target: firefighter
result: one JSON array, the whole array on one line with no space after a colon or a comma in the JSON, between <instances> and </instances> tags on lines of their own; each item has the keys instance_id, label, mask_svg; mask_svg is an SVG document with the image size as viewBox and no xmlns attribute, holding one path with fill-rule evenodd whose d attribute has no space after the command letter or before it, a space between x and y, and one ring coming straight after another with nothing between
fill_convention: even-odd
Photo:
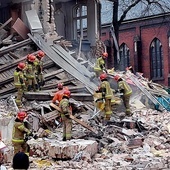
<instances>
[{"instance_id":1,"label":"firefighter","mask_svg":"<svg viewBox=\"0 0 170 170\"><path fill-rule=\"evenodd\" d=\"M23 93L26 87L25 82L24 73L23 71L26 65L24 64L26 63L21 63L23 62L19 63L17 67L14 72L14 84L16 89L18 89L17 96L15 100L16 104L18 107L22 107L22 99Z\"/></svg>"},{"instance_id":2,"label":"firefighter","mask_svg":"<svg viewBox=\"0 0 170 170\"><path fill-rule=\"evenodd\" d=\"M30 54L27 56L26 67L25 72L25 76L27 80L27 85L28 83L27 90L29 91L33 90L35 91L39 91L39 87L36 79L35 72L35 67L34 62L36 58L34 55Z\"/></svg>"},{"instance_id":3,"label":"firefighter","mask_svg":"<svg viewBox=\"0 0 170 170\"><path fill-rule=\"evenodd\" d=\"M124 105L126 109L126 115L128 116L132 116L132 114L130 108L130 103L129 105L131 94L132 96L132 90L131 88L126 81L123 80L120 76L116 75L114 78L118 83L118 89L117 91L121 93L123 93L122 97Z\"/></svg>"},{"instance_id":4,"label":"firefighter","mask_svg":"<svg viewBox=\"0 0 170 170\"><path fill-rule=\"evenodd\" d=\"M32 134L30 130L26 128L24 124L24 120L27 116L27 113L23 111L22 111L18 113L17 112L17 116L14 123L12 137L12 143L14 147L14 154L19 153L17 152L21 151L27 154L28 154L29 150L27 149L29 149L27 144L25 140L23 139L25 139L25 135L31 136Z\"/></svg>"},{"instance_id":5,"label":"firefighter","mask_svg":"<svg viewBox=\"0 0 170 170\"><path fill-rule=\"evenodd\" d=\"M45 53L44 52L40 50L41 51L37 51L39 52L37 53L35 61L34 60L35 72L36 77L39 87L40 90L44 85L45 83L43 73L43 61L42 60L45 55Z\"/></svg>"},{"instance_id":6,"label":"firefighter","mask_svg":"<svg viewBox=\"0 0 170 170\"><path fill-rule=\"evenodd\" d=\"M68 89L67 87L63 87L63 83L58 83L58 84L57 86L58 90L55 94L52 100L52 101L55 105L57 102L57 104L62 100L63 94L65 90L69 90Z\"/></svg>"},{"instance_id":7,"label":"firefighter","mask_svg":"<svg viewBox=\"0 0 170 170\"><path fill-rule=\"evenodd\" d=\"M72 114L72 110L69 102L70 94L71 94L69 90L65 90L63 94L62 100L60 101L59 106L61 110L61 116L63 124L63 141L70 140L72 136L71 131L72 133L72 120L71 120L69 115Z\"/></svg>"},{"instance_id":8,"label":"firefighter","mask_svg":"<svg viewBox=\"0 0 170 170\"><path fill-rule=\"evenodd\" d=\"M104 111L105 115L104 120L106 121L110 120L112 112L111 107L111 101L113 93L111 88L110 85L110 84L107 80L107 75L106 73L102 73L100 76L101 83L99 88L99 92L103 93L102 94L102 99L105 104Z\"/></svg>"},{"instance_id":9,"label":"firefighter","mask_svg":"<svg viewBox=\"0 0 170 170\"><path fill-rule=\"evenodd\" d=\"M105 52L101 54L103 55L102 56L98 58L95 64L94 69L95 72L97 77L101 76L99 75L102 74L104 72L108 73L107 72L105 65L105 60L108 56L108 54L109 53Z\"/></svg>"}]
</instances>

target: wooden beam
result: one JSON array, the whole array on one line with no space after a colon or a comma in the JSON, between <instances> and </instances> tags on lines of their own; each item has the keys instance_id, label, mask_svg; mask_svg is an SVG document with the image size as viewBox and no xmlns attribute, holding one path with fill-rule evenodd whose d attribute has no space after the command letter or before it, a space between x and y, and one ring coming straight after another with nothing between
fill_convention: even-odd
<instances>
[{"instance_id":1,"label":"wooden beam","mask_svg":"<svg viewBox=\"0 0 170 170\"><path fill-rule=\"evenodd\" d=\"M32 41L29 37L28 39L22 41L15 44L9 45L8 47L1 49L0 50L0 56L4 54L17 49L24 46L29 44L33 42Z\"/></svg>"},{"instance_id":2,"label":"wooden beam","mask_svg":"<svg viewBox=\"0 0 170 170\"><path fill-rule=\"evenodd\" d=\"M2 29L12 21L12 17L5 22L5 23L0 26L0 31Z\"/></svg>"},{"instance_id":3,"label":"wooden beam","mask_svg":"<svg viewBox=\"0 0 170 170\"><path fill-rule=\"evenodd\" d=\"M70 118L73 120L87 129L95 133L96 134L97 134L96 130L92 128L92 127L88 125L84 122L78 119L74 116L71 114L70 113ZM60 107L59 107L56 105L52 103L50 103L50 106L54 108L61 113L61 111Z\"/></svg>"}]
</instances>

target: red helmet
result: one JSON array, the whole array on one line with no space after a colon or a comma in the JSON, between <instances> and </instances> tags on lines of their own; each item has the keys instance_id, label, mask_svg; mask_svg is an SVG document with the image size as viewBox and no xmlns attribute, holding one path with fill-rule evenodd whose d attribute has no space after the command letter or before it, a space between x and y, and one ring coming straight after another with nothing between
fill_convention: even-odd
<instances>
[{"instance_id":1,"label":"red helmet","mask_svg":"<svg viewBox=\"0 0 170 170\"><path fill-rule=\"evenodd\" d=\"M44 52L40 50L39 52L38 50L38 57L42 58L43 56L44 58L45 54Z\"/></svg>"},{"instance_id":2,"label":"red helmet","mask_svg":"<svg viewBox=\"0 0 170 170\"><path fill-rule=\"evenodd\" d=\"M17 67L22 70L24 69L26 65L24 64L26 63L20 62Z\"/></svg>"},{"instance_id":3,"label":"red helmet","mask_svg":"<svg viewBox=\"0 0 170 170\"><path fill-rule=\"evenodd\" d=\"M65 90L63 94L63 96L70 97L71 93L69 90Z\"/></svg>"},{"instance_id":4,"label":"red helmet","mask_svg":"<svg viewBox=\"0 0 170 170\"><path fill-rule=\"evenodd\" d=\"M23 119L27 117L27 113L23 111L21 113L20 111L17 115L17 118L20 120L25 120Z\"/></svg>"},{"instance_id":5,"label":"red helmet","mask_svg":"<svg viewBox=\"0 0 170 170\"><path fill-rule=\"evenodd\" d=\"M108 53L106 52L105 52L101 54L104 56L102 57L107 58L108 57Z\"/></svg>"},{"instance_id":6,"label":"red helmet","mask_svg":"<svg viewBox=\"0 0 170 170\"><path fill-rule=\"evenodd\" d=\"M118 76L117 74L114 78L114 80L118 81L120 78L119 74Z\"/></svg>"},{"instance_id":7,"label":"red helmet","mask_svg":"<svg viewBox=\"0 0 170 170\"><path fill-rule=\"evenodd\" d=\"M106 73L102 73L100 76L100 80L103 80L107 78L107 74Z\"/></svg>"},{"instance_id":8,"label":"red helmet","mask_svg":"<svg viewBox=\"0 0 170 170\"><path fill-rule=\"evenodd\" d=\"M57 87L59 90L63 89L63 83L59 83L57 86Z\"/></svg>"},{"instance_id":9,"label":"red helmet","mask_svg":"<svg viewBox=\"0 0 170 170\"><path fill-rule=\"evenodd\" d=\"M30 62L34 62L36 58L34 55L30 55L29 54L28 59Z\"/></svg>"}]
</instances>

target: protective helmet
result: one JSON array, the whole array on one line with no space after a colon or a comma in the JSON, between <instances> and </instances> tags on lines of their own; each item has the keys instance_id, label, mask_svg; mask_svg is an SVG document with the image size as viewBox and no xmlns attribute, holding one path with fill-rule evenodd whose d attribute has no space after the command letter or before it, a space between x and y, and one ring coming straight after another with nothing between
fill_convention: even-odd
<instances>
[{"instance_id":1,"label":"protective helmet","mask_svg":"<svg viewBox=\"0 0 170 170\"><path fill-rule=\"evenodd\" d=\"M24 64L26 63L20 62L17 67L22 70L24 69L26 65Z\"/></svg>"},{"instance_id":2,"label":"protective helmet","mask_svg":"<svg viewBox=\"0 0 170 170\"><path fill-rule=\"evenodd\" d=\"M57 86L57 87L59 90L63 89L63 83L59 83Z\"/></svg>"},{"instance_id":3,"label":"protective helmet","mask_svg":"<svg viewBox=\"0 0 170 170\"><path fill-rule=\"evenodd\" d=\"M100 76L100 80L103 80L107 78L107 74L106 73L102 73Z\"/></svg>"},{"instance_id":4,"label":"protective helmet","mask_svg":"<svg viewBox=\"0 0 170 170\"><path fill-rule=\"evenodd\" d=\"M108 57L108 53L106 52L105 52L101 54L104 56L102 57L107 58Z\"/></svg>"},{"instance_id":5,"label":"protective helmet","mask_svg":"<svg viewBox=\"0 0 170 170\"><path fill-rule=\"evenodd\" d=\"M69 90L65 90L63 94L63 96L70 97L71 93Z\"/></svg>"},{"instance_id":6,"label":"protective helmet","mask_svg":"<svg viewBox=\"0 0 170 170\"><path fill-rule=\"evenodd\" d=\"M19 112L18 111L17 117L19 120L23 120L27 117L27 113L23 111Z\"/></svg>"},{"instance_id":7,"label":"protective helmet","mask_svg":"<svg viewBox=\"0 0 170 170\"><path fill-rule=\"evenodd\" d=\"M33 62L35 61L36 57L33 55L29 55L28 61Z\"/></svg>"},{"instance_id":8,"label":"protective helmet","mask_svg":"<svg viewBox=\"0 0 170 170\"><path fill-rule=\"evenodd\" d=\"M38 50L38 57L42 58L43 56L44 58L45 54L44 52L40 50L39 52Z\"/></svg>"},{"instance_id":9,"label":"protective helmet","mask_svg":"<svg viewBox=\"0 0 170 170\"><path fill-rule=\"evenodd\" d=\"M118 81L120 78L119 74L118 76L117 74L114 78L114 80Z\"/></svg>"},{"instance_id":10,"label":"protective helmet","mask_svg":"<svg viewBox=\"0 0 170 170\"><path fill-rule=\"evenodd\" d=\"M29 57L32 55L30 54L27 55L27 60L29 60Z\"/></svg>"}]
</instances>

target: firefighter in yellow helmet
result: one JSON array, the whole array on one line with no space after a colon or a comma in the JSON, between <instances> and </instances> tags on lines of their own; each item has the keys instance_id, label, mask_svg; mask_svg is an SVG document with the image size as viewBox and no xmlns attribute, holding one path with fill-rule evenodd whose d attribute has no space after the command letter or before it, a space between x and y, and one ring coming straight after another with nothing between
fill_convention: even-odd
<instances>
[{"instance_id":1,"label":"firefighter in yellow helmet","mask_svg":"<svg viewBox=\"0 0 170 170\"><path fill-rule=\"evenodd\" d=\"M21 63L23 62L19 63L17 67L14 72L14 84L16 89L18 89L17 96L15 100L16 104L18 107L22 107L22 98L25 87L25 82L24 73L23 71L26 65L24 64L26 63Z\"/></svg>"},{"instance_id":2,"label":"firefighter in yellow helmet","mask_svg":"<svg viewBox=\"0 0 170 170\"><path fill-rule=\"evenodd\" d=\"M45 53L44 52L40 50L41 51L38 51L37 55L36 53L36 58L34 62L35 69L35 73L38 84L40 89L44 86L45 83L43 73L43 61L42 60L45 55Z\"/></svg>"},{"instance_id":3,"label":"firefighter in yellow helmet","mask_svg":"<svg viewBox=\"0 0 170 170\"><path fill-rule=\"evenodd\" d=\"M63 141L70 140L72 136L71 131L72 133L72 121L69 116L71 113L72 115L72 109L69 102L70 94L71 94L69 90L65 90L63 94L62 100L60 101L59 106L61 110L61 116L63 123Z\"/></svg>"},{"instance_id":4,"label":"firefighter in yellow helmet","mask_svg":"<svg viewBox=\"0 0 170 170\"><path fill-rule=\"evenodd\" d=\"M35 91L39 91L39 88L35 74L35 69L34 62L36 58L34 55L30 54L29 53L27 57L26 66L25 73L24 73L27 80L27 85L28 83L27 90L29 91L33 90Z\"/></svg>"},{"instance_id":5,"label":"firefighter in yellow helmet","mask_svg":"<svg viewBox=\"0 0 170 170\"><path fill-rule=\"evenodd\" d=\"M132 90L131 88L126 81L125 81L119 76L117 75L113 78L116 80L118 84L118 91L121 93L123 93L122 97L124 105L126 109L126 114L127 116L131 116L132 114L130 108L130 103L129 105L131 94L132 96Z\"/></svg>"},{"instance_id":6,"label":"firefighter in yellow helmet","mask_svg":"<svg viewBox=\"0 0 170 170\"><path fill-rule=\"evenodd\" d=\"M102 53L102 56L98 58L95 64L94 69L95 72L97 77L99 77L101 73L102 75L103 72L107 72L106 69L105 59L108 57L108 53L107 52L103 52L105 53Z\"/></svg>"},{"instance_id":7,"label":"firefighter in yellow helmet","mask_svg":"<svg viewBox=\"0 0 170 170\"><path fill-rule=\"evenodd\" d=\"M111 101L113 93L111 88L110 85L110 84L107 80L107 75L106 73L102 73L100 76L101 83L99 89L99 90L102 94L103 103L104 101L105 103L105 109L104 107L105 118L104 118L106 121L110 120L112 112L111 107Z\"/></svg>"},{"instance_id":8,"label":"firefighter in yellow helmet","mask_svg":"<svg viewBox=\"0 0 170 170\"><path fill-rule=\"evenodd\" d=\"M23 111L22 111L18 113L17 112L17 116L14 123L12 137L12 143L14 147L14 154L15 154L20 151L25 152L27 155L28 153L28 146L25 140L24 139L25 135L31 135L31 131L25 127L24 122L23 122L26 117L27 117L27 113Z\"/></svg>"}]
</instances>

